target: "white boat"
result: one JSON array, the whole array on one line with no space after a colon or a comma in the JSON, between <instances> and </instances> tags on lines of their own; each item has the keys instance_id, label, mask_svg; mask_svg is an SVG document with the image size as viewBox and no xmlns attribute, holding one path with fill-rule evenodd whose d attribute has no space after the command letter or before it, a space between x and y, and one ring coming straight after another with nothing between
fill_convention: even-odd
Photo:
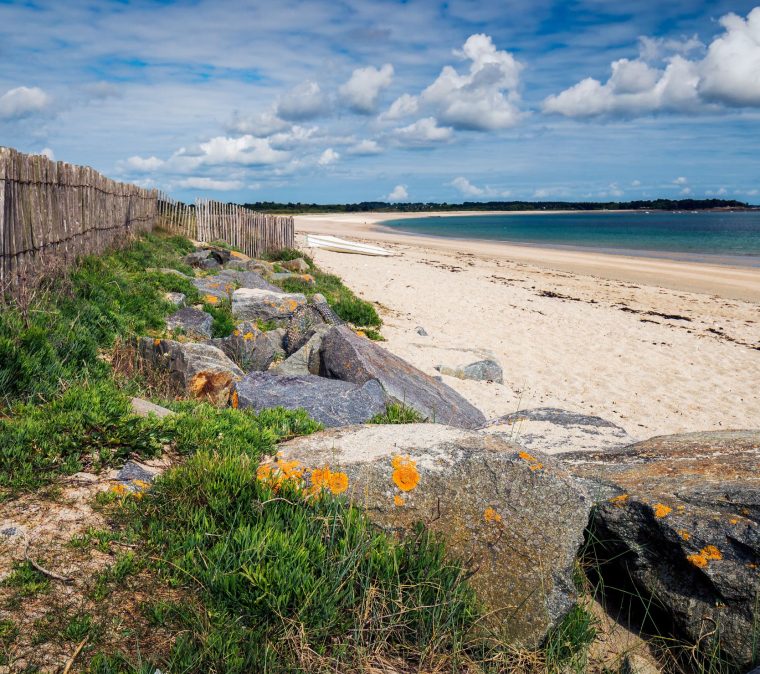
<instances>
[{"instance_id":1,"label":"white boat","mask_svg":"<svg viewBox=\"0 0 760 674\"><path fill-rule=\"evenodd\" d=\"M306 247L319 248L336 252L359 254L377 256L393 256L392 252L377 246L344 240L337 237L324 235L314 235L308 234L306 237Z\"/></svg>"}]
</instances>

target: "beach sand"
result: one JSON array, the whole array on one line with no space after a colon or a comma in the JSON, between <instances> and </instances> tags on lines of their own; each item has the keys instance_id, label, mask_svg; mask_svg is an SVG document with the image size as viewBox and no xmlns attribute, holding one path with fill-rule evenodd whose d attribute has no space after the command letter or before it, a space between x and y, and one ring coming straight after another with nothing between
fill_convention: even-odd
<instances>
[{"instance_id":1,"label":"beach sand","mask_svg":"<svg viewBox=\"0 0 760 674\"><path fill-rule=\"evenodd\" d=\"M443 380L491 417L538 407L556 407L603 417L623 427L635 438L700 430L760 427L760 270L482 241L463 241L404 234L377 224L396 215L363 213L298 216L295 224L300 246L306 233L329 234L383 245L398 255L388 258L351 255L309 248L319 266L342 277L360 296L377 304L384 323L385 347L433 376L438 363L452 367L494 356L504 368L504 384L468 381L445 376ZM423 327L429 336L417 335L416 327Z\"/></svg>"}]
</instances>

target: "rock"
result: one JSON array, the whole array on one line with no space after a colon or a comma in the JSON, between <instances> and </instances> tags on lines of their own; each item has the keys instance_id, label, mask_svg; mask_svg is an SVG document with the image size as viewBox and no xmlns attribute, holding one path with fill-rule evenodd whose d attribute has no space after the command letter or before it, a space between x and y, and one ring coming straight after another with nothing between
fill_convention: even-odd
<instances>
[{"instance_id":1,"label":"rock","mask_svg":"<svg viewBox=\"0 0 760 674\"><path fill-rule=\"evenodd\" d=\"M503 383L503 374L501 366L494 360L490 359L486 359L458 368L452 368L442 365L438 365L435 369L445 375L463 379L486 381L493 381L499 383Z\"/></svg>"},{"instance_id":2,"label":"rock","mask_svg":"<svg viewBox=\"0 0 760 674\"><path fill-rule=\"evenodd\" d=\"M131 405L133 413L142 417L147 417L153 415L160 419L175 414L171 410L143 399L135 397L131 398Z\"/></svg>"},{"instance_id":3,"label":"rock","mask_svg":"<svg viewBox=\"0 0 760 674\"><path fill-rule=\"evenodd\" d=\"M317 327L312 335L306 343L282 362L272 369L275 374L293 376L310 374L315 375L319 375L321 368L320 350L323 338L330 326L322 325Z\"/></svg>"},{"instance_id":4,"label":"rock","mask_svg":"<svg viewBox=\"0 0 760 674\"><path fill-rule=\"evenodd\" d=\"M551 454L581 451L598 451L616 449L632 444L637 441L621 427L597 416L590 416L555 408L536 408L506 415L488 421L483 428L488 432L501 434L529 450L536 450Z\"/></svg>"},{"instance_id":5,"label":"rock","mask_svg":"<svg viewBox=\"0 0 760 674\"><path fill-rule=\"evenodd\" d=\"M258 289L242 288L234 291L232 298L232 313L237 319L285 322L291 318L298 307L306 303L306 297L302 294L291 294Z\"/></svg>"},{"instance_id":6,"label":"rock","mask_svg":"<svg viewBox=\"0 0 760 674\"><path fill-rule=\"evenodd\" d=\"M309 286L315 285L315 280L313 276L309 274L300 274L289 272L277 272L270 274L270 278L274 281L278 281L295 280L300 281Z\"/></svg>"},{"instance_id":7,"label":"rock","mask_svg":"<svg viewBox=\"0 0 760 674\"><path fill-rule=\"evenodd\" d=\"M143 337L138 341L138 352L149 363L168 372L173 383L191 397L206 400L217 405L224 405L228 403L234 381L243 377L243 372L219 349L211 345L199 343L182 343L166 339L154 339Z\"/></svg>"},{"instance_id":8,"label":"rock","mask_svg":"<svg viewBox=\"0 0 760 674\"><path fill-rule=\"evenodd\" d=\"M638 653L630 653L625 655L622 665L620 669L620 674L661 674L661 669L644 656Z\"/></svg>"},{"instance_id":9,"label":"rock","mask_svg":"<svg viewBox=\"0 0 760 674\"><path fill-rule=\"evenodd\" d=\"M215 277L227 284L232 284L232 290L239 288L250 288L268 290L278 293L283 293L279 287L273 285L267 281L259 274L255 272L248 271L224 270Z\"/></svg>"},{"instance_id":10,"label":"rock","mask_svg":"<svg viewBox=\"0 0 760 674\"><path fill-rule=\"evenodd\" d=\"M206 312L192 307L185 307L170 316L166 319L166 323L168 331L181 330L186 335L190 337L203 338L210 338L212 334L212 329L213 317Z\"/></svg>"},{"instance_id":11,"label":"rock","mask_svg":"<svg viewBox=\"0 0 760 674\"><path fill-rule=\"evenodd\" d=\"M741 672L752 665L753 640L760 620L757 599L760 595L760 470L760 431L722 431L657 437L619 450L565 454L560 458L570 471L594 486L599 502L592 523L596 544L593 550L607 587L622 587L642 599L661 634L671 633L694 644L717 628L723 652Z\"/></svg>"},{"instance_id":12,"label":"rock","mask_svg":"<svg viewBox=\"0 0 760 674\"><path fill-rule=\"evenodd\" d=\"M288 354L291 354L300 349L305 345L320 328L323 328L329 324L334 324L324 318L322 313L317 306L310 304L298 306L289 322L287 327L283 344Z\"/></svg>"},{"instance_id":13,"label":"rock","mask_svg":"<svg viewBox=\"0 0 760 674\"><path fill-rule=\"evenodd\" d=\"M309 304L317 310L327 324L336 325L342 325L344 322L332 309L327 302L326 298L321 293L314 293L309 299Z\"/></svg>"},{"instance_id":14,"label":"rock","mask_svg":"<svg viewBox=\"0 0 760 674\"><path fill-rule=\"evenodd\" d=\"M259 410L280 406L291 410L302 408L313 418L328 427L341 426L363 423L386 409L386 398L380 385L376 381L372 380L360 385L328 379L312 375L292 376L278 376L268 371L267 373L251 373L236 384L233 401L238 407Z\"/></svg>"},{"instance_id":15,"label":"rock","mask_svg":"<svg viewBox=\"0 0 760 674\"><path fill-rule=\"evenodd\" d=\"M274 264L266 261L258 260L252 260L248 265L248 270L258 273L264 276L267 276L274 273Z\"/></svg>"},{"instance_id":16,"label":"rock","mask_svg":"<svg viewBox=\"0 0 760 674\"><path fill-rule=\"evenodd\" d=\"M131 482L135 480L149 483L153 481L157 475L162 472L155 468L129 460L124 465L118 472L115 479L122 482Z\"/></svg>"},{"instance_id":17,"label":"rock","mask_svg":"<svg viewBox=\"0 0 760 674\"><path fill-rule=\"evenodd\" d=\"M275 360L282 360L287 356L284 347L284 340L286 329L284 328L276 328L276 329L264 331L264 335L269 342L273 349L275 354Z\"/></svg>"},{"instance_id":18,"label":"rock","mask_svg":"<svg viewBox=\"0 0 760 674\"><path fill-rule=\"evenodd\" d=\"M428 334L425 329L421 326L417 326L415 329L418 335L423 336L428 336Z\"/></svg>"},{"instance_id":19,"label":"rock","mask_svg":"<svg viewBox=\"0 0 760 674\"><path fill-rule=\"evenodd\" d=\"M184 293L176 292L168 292L163 296L167 301L173 304L178 307L184 307L186 302L186 296Z\"/></svg>"},{"instance_id":20,"label":"rock","mask_svg":"<svg viewBox=\"0 0 760 674\"><path fill-rule=\"evenodd\" d=\"M205 253L206 252L211 256L218 261L220 265L223 265L230 261L232 257L232 253L229 249L205 243L201 245L201 252Z\"/></svg>"},{"instance_id":21,"label":"rock","mask_svg":"<svg viewBox=\"0 0 760 674\"><path fill-rule=\"evenodd\" d=\"M211 251L205 250L196 251L185 256L183 260L185 263L193 267L208 270L220 267L222 263L216 257L212 255Z\"/></svg>"},{"instance_id":22,"label":"rock","mask_svg":"<svg viewBox=\"0 0 760 674\"><path fill-rule=\"evenodd\" d=\"M235 363L245 372L266 370L275 358L276 352L270 340L256 325L247 321L238 323L232 334L226 337L210 340L209 343L219 348Z\"/></svg>"},{"instance_id":23,"label":"rock","mask_svg":"<svg viewBox=\"0 0 760 674\"><path fill-rule=\"evenodd\" d=\"M224 268L230 270L245 271L249 270L249 263L250 262L234 258L224 265Z\"/></svg>"},{"instance_id":24,"label":"rock","mask_svg":"<svg viewBox=\"0 0 760 674\"><path fill-rule=\"evenodd\" d=\"M409 424L405 425L369 425L324 432L285 443L279 446L281 460L296 460L305 467L306 487L314 486L314 469L325 469L347 475L346 495L360 505L376 524L395 533L409 532L419 520L446 539L447 551L465 564L472 575L470 582L491 615L491 624L510 642L534 649L541 643L548 629L568 611L576 599L572 577L576 553L582 542L592 502L583 488L548 457L527 454L519 447L494 436L433 424Z\"/></svg>"},{"instance_id":25,"label":"rock","mask_svg":"<svg viewBox=\"0 0 760 674\"><path fill-rule=\"evenodd\" d=\"M20 536L24 534L23 528L16 526L8 526L6 527L0 528L0 536L3 536L9 538Z\"/></svg>"},{"instance_id":26,"label":"rock","mask_svg":"<svg viewBox=\"0 0 760 674\"><path fill-rule=\"evenodd\" d=\"M175 275L181 278L190 279L191 277L178 270L171 268L156 268L150 267L145 269L146 272L153 272L165 274L170 274Z\"/></svg>"},{"instance_id":27,"label":"rock","mask_svg":"<svg viewBox=\"0 0 760 674\"><path fill-rule=\"evenodd\" d=\"M230 251L231 258L230 262L235 261L246 263L246 264L252 261L251 257L239 251L234 251Z\"/></svg>"},{"instance_id":28,"label":"rock","mask_svg":"<svg viewBox=\"0 0 760 674\"><path fill-rule=\"evenodd\" d=\"M485 423L485 416L455 391L369 340L358 336L346 326L332 327L324 337L321 348L322 374L329 377L361 384L372 379L378 379L389 398L414 409L430 421L466 428L475 428Z\"/></svg>"},{"instance_id":29,"label":"rock","mask_svg":"<svg viewBox=\"0 0 760 674\"><path fill-rule=\"evenodd\" d=\"M302 258L296 258L296 259L280 262L280 266L289 271L298 273L303 274L307 273L310 269L308 263Z\"/></svg>"}]
</instances>

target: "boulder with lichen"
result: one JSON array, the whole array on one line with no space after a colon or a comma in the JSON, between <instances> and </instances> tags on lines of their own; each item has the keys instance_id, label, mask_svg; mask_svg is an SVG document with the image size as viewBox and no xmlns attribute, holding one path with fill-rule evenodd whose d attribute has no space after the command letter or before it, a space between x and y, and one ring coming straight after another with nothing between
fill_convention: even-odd
<instances>
[{"instance_id":1,"label":"boulder with lichen","mask_svg":"<svg viewBox=\"0 0 760 674\"><path fill-rule=\"evenodd\" d=\"M283 293L260 289L240 288L232 293L232 313L238 320L272 321L284 324L293 316L298 307L307 303L304 294Z\"/></svg>"}]
</instances>

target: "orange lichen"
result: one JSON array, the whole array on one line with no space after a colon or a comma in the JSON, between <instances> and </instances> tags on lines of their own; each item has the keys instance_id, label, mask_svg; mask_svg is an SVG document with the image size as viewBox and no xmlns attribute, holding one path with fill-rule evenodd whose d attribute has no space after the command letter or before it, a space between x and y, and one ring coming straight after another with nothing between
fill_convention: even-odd
<instances>
[{"instance_id":1,"label":"orange lichen","mask_svg":"<svg viewBox=\"0 0 760 674\"><path fill-rule=\"evenodd\" d=\"M272 475L272 464L261 464L257 470L257 479L263 481L269 480Z\"/></svg>"},{"instance_id":2,"label":"orange lichen","mask_svg":"<svg viewBox=\"0 0 760 674\"><path fill-rule=\"evenodd\" d=\"M245 341L249 341L253 339L254 338L254 334L253 333L249 331L243 336L243 338Z\"/></svg>"},{"instance_id":3,"label":"orange lichen","mask_svg":"<svg viewBox=\"0 0 760 674\"><path fill-rule=\"evenodd\" d=\"M342 472L331 472L328 484L331 492L336 495L344 492L348 489L349 482L347 474Z\"/></svg>"},{"instance_id":4,"label":"orange lichen","mask_svg":"<svg viewBox=\"0 0 760 674\"><path fill-rule=\"evenodd\" d=\"M739 518L734 517L730 519L729 518L729 523L733 525L735 525L739 522Z\"/></svg>"},{"instance_id":5,"label":"orange lichen","mask_svg":"<svg viewBox=\"0 0 760 674\"><path fill-rule=\"evenodd\" d=\"M155 339L154 340L154 346L158 347L159 346L161 345L161 339L157 338Z\"/></svg>"},{"instance_id":6,"label":"orange lichen","mask_svg":"<svg viewBox=\"0 0 760 674\"><path fill-rule=\"evenodd\" d=\"M116 484L111 487L111 492L112 492L120 496L126 495L130 490L123 484Z\"/></svg>"},{"instance_id":7,"label":"orange lichen","mask_svg":"<svg viewBox=\"0 0 760 674\"><path fill-rule=\"evenodd\" d=\"M314 469L311 473L311 485L310 492L314 493L318 492L322 489L328 489L334 494L340 494L346 491L349 484L349 480L346 473L337 471L331 471L329 467L326 465L321 468Z\"/></svg>"},{"instance_id":8,"label":"orange lichen","mask_svg":"<svg viewBox=\"0 0 760 674\"><path fill-rule=\"evenodd\" d=\"M656 503L653 507L655 518L663 518L667 516L672 511L671 507L660 503Z\"/></svg>"},{"instance_id":9,"label":"orange lichen","mask_svg":"<svg viewBox=\"0 0 760 674\"><path fill-rule=\"evenodd\" d=\"M235 329L232 334L235 336L240 336L240 331L239 329Z\"/></svg>"},{"instance_id":10,"label":"orange lichen","mask_svg":"<svg viewBox=\"0 0 760 674\"><path fill-rule=\"evenodd\" d=\"M132 484L136 486L138 489L142 490L146 490L150 488L150 483L146 481L138 479L134 479L136 480L132 480Z\"/></svg>"},{"instance_id":11,"label":"orange lichen","mask_svg":"<svg viewBox=\"0 0 760 674\"><path fill-rule=\"evenodd\" d=\"M707 545L701 550L701 554L703 554L707 560L722 560L723 556L719 549L713 545Z\"/></svg>"},{"instance_id":12,"label":"orange lichen","mask_svg":"<svg viewBox=\"0 0 760 674\"><path fill-rule=\"evenodd\" d=\"M483 515L485 522L495 522L497 523L503 521L501 516L493 507L489 507L485 509Z\"/></svg>"},{"instance_id":13,"label":"orange lichen","mask_svg":"<svg viewBox=\"0 0 760 674\"><path fill-rule=\"evenodd\" d=\"M543 464L539 463L535 463L528 466L531 471L539 470L543 468Z\"/></svg>"},{"instance_id":14,"label":"orange lichen","mask_svg":"<svg viewBox=\"0 0 760 674\"><path fill-rule=\"evenodd\" d=\"M233 392L231 396L231 404L232 408L237 409L239 405L239 396L237 391L233 391Z\"/></svg>"},{"instance_id":15,"label":"orange lichen","mask_svg":"<svg viewBox=\"0 0 760 674\"><path fill-rule=\"evenodd\" d=\"M222 283L216 282L214 283L209 283L209 287L212 288L216 289L220 288L221 284Z\"/></svg>"},{"instance_id":16,"label":"orange lichen","mask_svg":"<svg viewBox=\"0 0 760 674\"><path fill-rule=\"evenodd\" d=\"M536 458L530 454L524 451L520 451L522 452L519 452L519 457L524 460L528 462L536 462Z\"/></svg>"},{"instance_id":17,"label":"orange lichen","mask_svg":"<svg viewBox=\"0 0 760 674\"><path fill-rule=\"evenodd\" d=\"M357 330L356 329L355 334L360 337L365 337L366 335L367 334L363 331L361 330Z\"/></svg>"},{"instance_id":18,"label":"orange lichen","mask_svg":"<svg viewBox=\"0 0 760 674\"><path fill-rule=\"evenodd\" d=\"M723 556L719 549L713 545L708 545L704 547L697 553L687 556L687 560L692 564L698 568L705 568L708 564L709 561L721 560Z\"/></svg>"},{"instance_id":19,"label":"orange lichen","mask_svg":"<svg viewBox=\"0 0 760 674\"><path fill-rule=\"evenodd\" d=\"M204 299L207 303L212 304L217 304L219 300L218 301L218 297L209 294L204 296Z\"/></svg>"},{"instance_id":20,"label":"orange lichen","mask_svg":"<svg viewBox=\"0 0 760 674\"><path fill-rule=\"evenodd\" d=\"M687 556L687 561L693 565L698 568L705 568L708 563L706 558L701 554L692 554Z\"/></svg>"},{"instance_id":21,"label":"orange lichen","mask_svg":"<svg viewBox=\"0 0 760 674\"><path fill-rule=\"evenodd\" d=\"M625 493L618 495L609 499L610 503L618 507L619 507L630 498L628 493Z\"/></svg>"},{"instance_id":22,"label":"orange lichen","mask_svg":"<svg viewBox=\"0 0 760 674\"><path fill-rule=\"evenodd\" d=\"M400 507L404 506L405 502L405 501L402 497L398 495L394 495L394 504L395 506Z\"/></svg>"},{"instance_id":23,"label":"orange lichen","mask_svg":"<svg viewBox=\"0 0 760 674\"><path fill-rule=\"evenodd\" d=\"M688 531L682 529L677 531L679 535L683 540L687 541L690 539L690 535Z\"/></svg>"},{"instance_id":24,"label":"orange lichen","mask_svg":"<svg viewBox=\"0 0 760 674\"><path fill-rule=\"evenodd\" d=\"M415 488L419 482L420 475L416 467L416 462L408 457L396 456L392 457L391 464L393 468L392 479L396 486L402 491L409 491Z\"/></svg>"},{"instance_id":25,"label":"orange lichen","mask_svg":"<svg viewBox=\"0 0 760 674\"><path fill-rule=\"evenodd\" d=\"M295 310L298 306L298 302L295 300L289 300L288 303L288 310L291 312L295 311Z\"/></svg>"}]
</instances>

